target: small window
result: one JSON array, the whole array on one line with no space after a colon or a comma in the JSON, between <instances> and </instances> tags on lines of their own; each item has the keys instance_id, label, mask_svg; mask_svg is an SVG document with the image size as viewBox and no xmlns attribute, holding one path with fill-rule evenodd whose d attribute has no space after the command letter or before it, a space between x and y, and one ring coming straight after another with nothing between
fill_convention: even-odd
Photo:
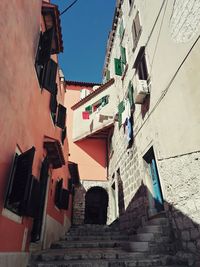
<instances>
[{"instance_id":1,"label":"small window","mask_svg":"<svg viewBox=\"0 0 200 267\"><path fill-rule=\"evenodd\" d=\"M134 64L133 66L136 70L138 75L139 80L148 80L148 72L146 60L145 53L145 48L146 47L142 46L139 51Z\"/></svg>"},{"instance_id":2,"label":"small window","mask_svg":"<svg viewBox=\"0 0 200 267\"><path fill-rule=\"evenodd\" d=\"M64 129L66 124L66 107L62 106L64 105L59 104L58 108L58 112L57 121L56 125L62 129Z\"/></svg>"},{"instance_id":3,"label":"small window","mask_svg":"<svg viewBox=\"0 0 200 267\"><path fill-rule=\"evenodd\" d=\"M35 148L33 146L32 148L25 152L21 154L16 154L15 157L10 177L4 206L11 211L21 216L23 215L27 215L26 213L27 209L27 205L31 189L32 179L32 168L33 160L35 152Z\"/></svg>"},{"instance_id":4,"label":"small window","mask_svg":"<svg viewBox=\"0 0 200 267\"><path fill-rule=\"evenodd\" d=\"M133 49L135 49L137 45L141 32L142 28L141 27L139 15L139 12L137 12L137 13L134 20L133 21L132 27L133 43Z\"/></svg>"}]
</instances>

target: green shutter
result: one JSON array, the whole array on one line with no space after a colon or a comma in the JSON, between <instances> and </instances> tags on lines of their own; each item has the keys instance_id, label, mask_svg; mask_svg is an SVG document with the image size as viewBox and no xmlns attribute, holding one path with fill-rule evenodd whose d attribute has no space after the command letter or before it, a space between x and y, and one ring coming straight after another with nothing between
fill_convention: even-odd
<instances>
[{"instance_id":1,"label":"green shutter","mask_svg":"<svg viewBox=\"0 0 200 267\"><path fill-rule=\"evenodd\" d=\"M125 108L124 102L122 101L121 101L118 106L118 115L119 129L122 123L122 113L124 112Z\"/></svg>"},{"instance_id":2,"label":"green shutter","mask_svg":"<svg viewBox=\"0 0 200 267\"><path fill-rule=\"evenodd\" d=\"M110 79L110 71L108 70L106 70L106 81L109 81Z\"/></svg>"},{"instance_id":3,"label":"green shutter","mask_svg":"<svg viewBox=\"0 0 200 267\"><path fill-rule=\"evenodd\" d=\"M88 111L90 115L92 112L92 105L89 106L88 105L85 109L85 111Z\"/></svg>"},{"instance_id":4,"label":"green shutter","mask_svg":"<svg viewBox=\"0 0 200 267\"><path fill-rule=\"evenodd\" d=\"M101 101L102 107L103 107L108 104L109 100L108 101L109 96L108 95L103 97L102 97Z\"/></svg>"},{"instance_id":5,"label":"green shutter","mask_svg":"<svg viewBox=\"0 0 200 267\"><path fill-rule=\"evenodd\" d=\"M114 58L116 59L114 59L115 69L115 74L121 76L122 74L122 68L121 59Z\"/></svg>"},{"instance_id":6,"label":"green shutter","mask_svg":"<svg viewBox=\"0 0 200 267\"><path fill-rule=\"evenodd\" d=\"M121 22L119 30L120 39L122 39L124 32L125 28L124 30L123 20L121 20Z\"/></svg>"},{"instance_id":7,"label":"green shutter","mask_svg":"<svg viewBox=\"0 0 200 267\"><path fill-rule=\"evenodd\" d=\"M131 107L134 105L133 94L134 91L133 86L131 82L129 82L128 89L128 97L130 104Z\"/></svg>"},{"instance_id":8,"label":"green shutter","mask_svg":"<svg viewBox=\"0 0 200 267\"><path fill-rule=\"evenodd\" d=\"M120 46L121 56L121 60L123 64L126 64L126 49L124 47Z\"/></svg>"}]
</instances>

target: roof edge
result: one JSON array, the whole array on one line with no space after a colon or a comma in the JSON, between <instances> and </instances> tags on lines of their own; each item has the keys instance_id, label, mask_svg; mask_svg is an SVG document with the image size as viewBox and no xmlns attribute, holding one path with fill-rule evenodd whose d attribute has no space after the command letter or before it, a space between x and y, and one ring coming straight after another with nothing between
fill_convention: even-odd
<instances>
[{"instance_id":1,"label":"roof edge","mask_svg":"<svg viewBox=\"0 0 200 267\"><path fill-rule=\"evenodd\" d=\"M84 104L95 96L97 95L106 89L110 86L115 82L115 79L113 78L111 79L106 83L102 85L94 91L84 98L71 107L72 110L74 110L78 108L79 107Z\"/></svg>"}]
</instances>

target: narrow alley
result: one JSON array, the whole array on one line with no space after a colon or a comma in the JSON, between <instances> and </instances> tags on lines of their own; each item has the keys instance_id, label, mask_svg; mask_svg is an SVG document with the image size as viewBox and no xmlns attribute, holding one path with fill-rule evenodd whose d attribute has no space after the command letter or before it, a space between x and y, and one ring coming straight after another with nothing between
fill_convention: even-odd
<instances>
[{"instance_id":1,"label":"narrow alley","mask_svg":"<svg viewBox=\"0 0 200 267\"><path fill-rule=\"evenodd\" d=\"M72 26L64 24L64 14L73 8L74 19L81 23L78 12L89 12L87 1L67 1L66 8L63 12L56 0L0 0L1 55L0 103L1 121L0 142L1 146L0 163L0 267L157 267L200 267L200 117L199 106L200 92L199 88L200 80L199 70L200 54L200 0L194 0L116 0L114 11L110 16L111 26L105 48L105 55L101 82L88 80L71 79L61 61L71 67L67 57L62 52L70 47L64 32ZM104 16L90 25L98 31ZM81 47L74 53L85 53ZM74 37L67 33L68 40ZM96 55L101 52L95 47ZM74 71L81 71L78 65Z\"/></svg>"}]
</instances>

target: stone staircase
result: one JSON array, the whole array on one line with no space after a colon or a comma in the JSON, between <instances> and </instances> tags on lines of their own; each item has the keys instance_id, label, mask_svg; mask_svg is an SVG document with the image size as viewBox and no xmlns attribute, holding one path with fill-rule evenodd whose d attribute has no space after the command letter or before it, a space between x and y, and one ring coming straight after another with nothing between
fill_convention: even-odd
<instances>
[{"instance_id":1,"label":"stone staircase","mask_svg":"<svg viewBox=\"0 0 200 267\"><path fill-rule=\"evenodd\" d=\"M118 227L112 227L100 225L89 225L73 226L67 234L64 239L52 244L50 249L38 252L32 254L30 260L29 267L126 267L136 267L152 266L159 267L161 266L186 267L188 262L181 262L173 255L174 249L171 240L168 222L166 218L156 218L151 220L144 226L138 230L137 234L133 235L129 235L121 232Z\"/></svg>"}]
</instances>

